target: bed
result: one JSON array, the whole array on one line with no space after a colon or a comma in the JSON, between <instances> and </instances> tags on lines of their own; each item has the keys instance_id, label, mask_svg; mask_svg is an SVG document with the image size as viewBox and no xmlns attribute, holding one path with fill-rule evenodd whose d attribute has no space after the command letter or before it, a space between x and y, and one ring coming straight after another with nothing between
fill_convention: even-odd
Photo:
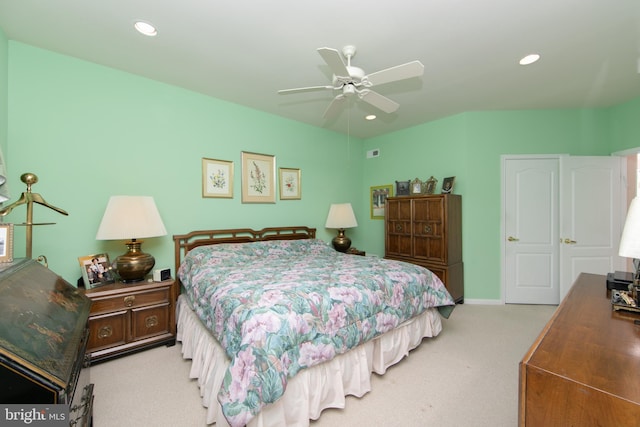
<instances>
[{"instance_id":1,"label":"bed","mask_svg":"<svg viewBox=\"0 0 640 427\"><path fill-rule=\"evenodd\" d=\"M361 396L369 392L371 373L383 374L388 367L398 362L427 337L436 337L442 330L441 316L448 317L455 304L437 276L420 266L396 261L339 253L315 236L315 229L301 226L266 228L261 230L239 229L197 231L174 237L176 269L181 291L177 299L177 340L181 342L183 357L192 361L190 376L197 379L203 404L207 409L207 423L233 427L308 426L310 419L317 419L324 408L344 407L346 395Z\"/></svg>"}]
</instances>

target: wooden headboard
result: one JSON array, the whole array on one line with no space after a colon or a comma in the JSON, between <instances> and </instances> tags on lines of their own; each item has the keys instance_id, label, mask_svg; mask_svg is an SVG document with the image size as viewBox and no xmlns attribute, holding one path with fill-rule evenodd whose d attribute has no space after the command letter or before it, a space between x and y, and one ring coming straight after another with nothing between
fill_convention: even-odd
<instances>
[{"instance_id":1,"label":"wooden headboard","mask_svg":"<svg viewBox=\"0 0 640 427\"><path fill-rule=\"evenodd\" d=\"M176 281L179 267L184 256L191 250L199 246L227 243L244 243L260 241L277 240L294 240L313 239L316 235L316 229L303 226L291 226L289 227L272 227L255 230L246 228L240 229L204 230L191 232L187 234L173 236L174 244L175 269Z\"/></svg>"}]
</instances>

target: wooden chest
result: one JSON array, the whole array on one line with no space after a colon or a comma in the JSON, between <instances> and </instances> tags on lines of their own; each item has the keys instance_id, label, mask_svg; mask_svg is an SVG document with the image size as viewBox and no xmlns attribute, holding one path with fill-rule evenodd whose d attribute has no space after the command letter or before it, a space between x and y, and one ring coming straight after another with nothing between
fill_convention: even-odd
<instances>
[{"instance_id":1,"label":"wooden chest","mask_svg":"<svg viewBox=\"0 0 640 427\"><path fill-rule=\"evenodd\" d=\"M426 267L440 278L456 302L461 303L464 298L464 289L462 251L462 226L461 195L441 194L439 195L404 196L387 199L385 210L385 258L408 262Z\"/></svg>"},{"instance_id":2,"label":"wooden chest","mask_svg":"<svg viewBox=\"0 0 640 427\"><path fill-rule=\"evenodd\" d=\"M74 287L46 267L30 259L23 259L0 265L0 352L0 404L64 404L69 406L69 420L71 425L82 426L90 425L92 420L93 384L89 383L88 362L85 358L85 350L88 339L88 323L91 301Z\"/></svg>"}]
</instances>

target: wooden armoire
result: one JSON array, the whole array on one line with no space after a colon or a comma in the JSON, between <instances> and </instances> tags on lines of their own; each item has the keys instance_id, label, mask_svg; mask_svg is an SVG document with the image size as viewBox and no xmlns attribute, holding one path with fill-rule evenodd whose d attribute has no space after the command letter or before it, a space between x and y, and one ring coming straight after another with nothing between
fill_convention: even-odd
<instances>
[{"instance_id":1,"label":"wooden armoire","mask_svg":"<svg viewBox=\"0 0 640 427\"><path fill-rule=\"evenodd\" d=\"M423 266L429 269L441 279L456 302L461 304L464 299L464 283L463 274L461 196L453 194L401 196L387 199L385 210L385 258L403 261Z\"/></svg>"}]
</instances>

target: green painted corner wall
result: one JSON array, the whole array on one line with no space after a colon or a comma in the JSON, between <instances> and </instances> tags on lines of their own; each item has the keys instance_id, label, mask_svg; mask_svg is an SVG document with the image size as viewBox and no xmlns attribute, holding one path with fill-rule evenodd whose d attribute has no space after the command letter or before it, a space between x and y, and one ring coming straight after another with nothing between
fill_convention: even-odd
<instances>
[{"instance_id":1,"label":"green painted corner wall","mask_svg":"<svg viewBox=\"0 0 640 427\"><path fill-rule=\"evenodd\" d=\"M380 157L366 161L363 170L363 185L368 186L391 184L397 181L419 178L424 181L433 175L438 181L438 193L444 177L456 176L454 192L463 195L463 251L465 282L465 299L498 300L502 298L501 279L500 226L501 210L501 156L507 154L519 155L534 154L608 155L624 141L626 149L640 146L640 131L632 120L640 111L636 104L617 107L615 113L610 109L584 110L580 109L488 112L469 112L364 141L363 150L380 149ZM372 252L384 253L384 221L372 221L365 225L367 235L377 237L368 242L367 249ZM625 116L616 127L620 136L612 139L610 115Z\"/></svg>"},{"instance_id":2,"label":"green painted corner wall","mask_svg":"<svg viewBox=\"0 0 640 427\"><path fill-rule=\"evenodd\" d=\"M440 186L445 176L456 176L455 192L463 195L463 234L466 299L500 300L500 155L509 154L566 153L576 155L607 155L614 151L640 146L638 124L633 119L640 111L640 100L607 109L579 109L464 113L365 141L295 122L178 88L9 40L5 59L0 50L0 63L8 66L7 115L8 131L6 155L14 200L24 188L18 177L24 172L35 172L41 179L33 188L49 202L70 212L67 218L36 205L34 217L37 222L56 222L56 226L41 226L34 231L34 256L45 253L52 269L74 284L80 274L76 257L106 251L112 258L125 251L122 242L96 242L95 234L109 196L117 194L144 194L154 196L170 235L146 241L142 247L156 257L158 267L173 267L172 235L196 229L290 225L316 226L322 239L329 242L334 232L323 228L330 203L351 201L360 226L347 232L357 247L377 256L384 253L384 221L370 219L369 187L390 184L397 180L437 178ZM242 204L240 194L240 151L248 151L276 155L277 166L302 169L302 201L279 201L274 204ZM201 157L235 161L234 199L205 199L201 197ZM24 230L16 229L16 255L24 254ZM24 210L17 209L8 216L11 222L24 222ZM380 148L380 158L365 159L366 150Z\"/></svg>"}]
</instances>

